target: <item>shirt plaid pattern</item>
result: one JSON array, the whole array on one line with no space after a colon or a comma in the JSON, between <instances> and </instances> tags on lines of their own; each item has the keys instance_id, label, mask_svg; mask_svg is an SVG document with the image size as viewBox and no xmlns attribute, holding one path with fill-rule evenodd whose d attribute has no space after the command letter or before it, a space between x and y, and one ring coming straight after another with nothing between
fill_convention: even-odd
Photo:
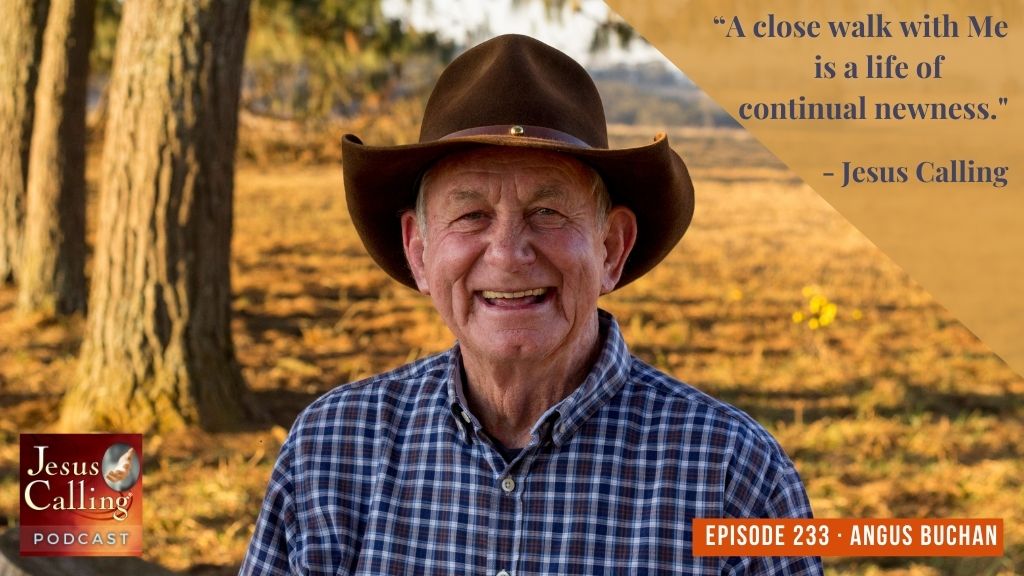
<instances>
[{"instance_id":1,"label":"shirt plaid pattern","mask_svg":"<svg viewBox=\"0 0 1024 576\"><path fill-rule=\"evenodd\" d=\"M506 462L465 404L461 390L461 358L458 347L356 383L339 387L314 402L299 416L280 452L241 574L399 574L527 576L537 574L822 574L819 558L694 558L691 553L691 520L696 517L809 517L812 513L797 471L774 439L748 415L662 373L630 355L614 318L601 310L600 319L605 345L583 385L537 420L530 443L510 462Z\"/></svg>"}]
</instances>

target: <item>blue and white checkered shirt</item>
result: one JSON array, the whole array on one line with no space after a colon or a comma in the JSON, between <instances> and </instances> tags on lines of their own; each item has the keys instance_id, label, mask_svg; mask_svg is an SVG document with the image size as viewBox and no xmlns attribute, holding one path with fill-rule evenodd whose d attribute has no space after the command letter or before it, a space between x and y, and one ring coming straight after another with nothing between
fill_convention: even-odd
<instances>
[{"instance_id":1,"label":"blue and white checkered shirt","mask_svg":"<svg viewBox=\"0 0 1024 576\"><path fill-rule=\"evenodd\" d=\"M811 509L796 470L775 440L748 415L662 373L630 355L614 318L600 311L604 346L582 386L538 419L529 444L508 462L461 399L461 358L458 345L448 351L331 391L300 414L280 452L241 574L401 574L522 576L540 574L821 574L818 558L694 558L691 553L691 519L698 517L810 517Z\"/></svg>"}]
</instances>

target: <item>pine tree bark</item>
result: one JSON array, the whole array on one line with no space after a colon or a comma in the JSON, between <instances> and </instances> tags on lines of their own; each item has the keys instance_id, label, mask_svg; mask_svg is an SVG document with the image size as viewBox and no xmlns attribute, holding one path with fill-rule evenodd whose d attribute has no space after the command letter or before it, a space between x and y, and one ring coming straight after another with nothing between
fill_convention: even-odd
<instances>
[{"instance_id":1,"label":"pine tree bark","mask_svg":"<svg viewBox=\"0 0 1024 576\"><path fill-rule=\"evenodd\" d=\"M43 35L50 0L4 0L0 5L0 136L0 233L0 284L14 281L19 266L24 220L28 159L34 110L34 100Z\"/></svg>"},{"instance_id":2,"label":"pine tree bark","mask_svg":"<svg viewBox=\"0 0 1024 576\"><path fill-rule=\"evenodd\" d=\"M72 313L85 310L86 298L85 276L85 179L86 103L90 48L93 36L96 0L53 0L44 37L44 48L36 97L36 108L30 155L24 245L19 275L19 309L23 312L40 311L48 315Z\"/></svg>"},{"instance_id":3,"label":"pine tree bark","mask_svg":"<svg viewBox=\"0 0 1024 576\"><path fill-rule=\"evenodd\" d=\"M81 378L70 387L63 401L60 428L69 429L169 430L195 425L214 430L234 428L251 414L230 334L230 256L234 168L239 92L249 13L249 0L134 0L125 3L115 56L103 160L99 222L86 333L81 356Z\"/></svg>"}]
</instances>

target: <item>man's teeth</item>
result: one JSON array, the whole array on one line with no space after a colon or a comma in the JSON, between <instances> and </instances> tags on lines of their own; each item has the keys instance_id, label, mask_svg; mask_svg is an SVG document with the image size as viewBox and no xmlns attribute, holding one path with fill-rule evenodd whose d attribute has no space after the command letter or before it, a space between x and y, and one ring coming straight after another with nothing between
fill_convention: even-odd
<instances>
[{"instance_id":1,"label":"man's teeth","mask_svg":"<svg viewBox=\"0 0 1024 576\"><path fill-rule=\"evenodd\" d=\"M543 295L547 291L546 287L522 291L508 292L501 292L485 290L481 292L484 299L509 299Z\"/></svg>"}]
</instances>

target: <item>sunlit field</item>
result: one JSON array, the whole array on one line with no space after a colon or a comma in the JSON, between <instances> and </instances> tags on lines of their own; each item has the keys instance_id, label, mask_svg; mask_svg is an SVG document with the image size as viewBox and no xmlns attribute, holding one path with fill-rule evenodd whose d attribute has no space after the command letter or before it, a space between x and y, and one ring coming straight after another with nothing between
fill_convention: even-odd
<instances>
[{"instance_id":1,"label":"sunlit field","mask_svg":"<svg viewBox=\"0 0 1024 576\"><path fill-rule=\"evenodd\" d=\"M753 415L780 440L806 483L816 515L826 517L1004 517L1006 556L994 559L825 559L832 574L1012 574L1024 570L1024 382L863 236L751 138L741 131L680 129L668 134L691 168L698 198L693 228L663 264L633 284L604 298L601 305L616 314L635 355ZM336 151L328 141L322 148L276 153L273 146L246 148L237 174L233 273L235 346L249 386L271 422L226 435L191 432L145 438L145 554L148 559L189 574L233 574L242 559L280 443L297 412L328 389L449 347L453 340L426 298L390 280L365 253L348 219ZM62 390L73 377L84 320L46 321L14 314L15 290L0 289L0 518L13 525L18 515L17 433L44 430L55 418ZM614 146L648 142L658 129L613 129ZM95 197L96 159L89 170Z\"/></svg>"}]
</instances>

